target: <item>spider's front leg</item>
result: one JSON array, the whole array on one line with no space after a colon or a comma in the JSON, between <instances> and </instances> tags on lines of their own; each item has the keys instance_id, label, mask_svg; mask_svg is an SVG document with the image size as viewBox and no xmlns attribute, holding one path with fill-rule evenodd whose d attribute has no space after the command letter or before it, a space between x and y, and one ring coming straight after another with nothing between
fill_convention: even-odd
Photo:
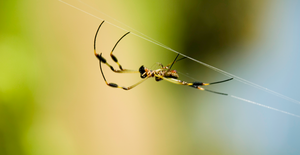
<instances>
[{"instance_id":1,"label":"spider's front leg","mask_svg":"<svg viewBox=\"0 0 300 155\"><path fill-rule=\"evenodd\" d=\"M105 58L101 56L103 55L101 54L97 54L96 51L96 40L98 33L100 29L100 28L104 22L104 20L99 26L96 32L94 40L94 53L96 57L97 57L99 61L106 64L113 72L120 73L131 72L131 73L133 72L138 73L135 71L124 69L122 67L118 61L118 59L113 54L113 52L118 44L126 35L130 33L131 32L128 32L121 37L116 43L113 48L110 54L111 57L114 62L119 66L120 70L118 70L114 69L114 67L108 63L107 62Z\"/></svg>"},{"instance_id":2,"label":"spider's front leg","mask_svg":"<svg viewBox=\"0 0 300 155\"><path fill-rule=\"evenodd\" d=\"M108 63L107 62L105 58L103 56L102 58L102 53L100 54L96 54L98 53L94 52L96 57L98 58L100 62L104 63L108 66L109 66L112 71L117 73L132 72L137 72L135 71L130 70L126 69L123 69L123 68L118 61L117 57L114 54L113 56L113 52L116 47L122 38L126 36L126 35L130 33L131 32L128 32L122 36L115 45L112 50L110 54L111 57L114 62L117 63L118 67L119 65L120 70L118 70L114 69L114 67Z\"/></svg>"},{"instance_id":3,"label":"spider's front leg","mask_svg":"<svg viewBox=\"0 0 300 155\"><path fill-rule=\"evenodd\" d=\"M116 63L119 65L120 69L120 70L113 69L115 68L108 63L107 64L107 60L102 56L102 52L101 54L97 54L97 52L95 55L98 59L99 61L107 65L113 72L120 73L139 73L138 71L126 69L123 69L119 63ZM116 57L113 55L112 59L116 62L118 62Z\"/></svg>"},{"instance_id":4,"label":"spider's front leg","mask_svg":"<svg viewBox=\"0 0 300 155\"><path fill-rule=\"evenodd\" d=\"M120 88L125 90L129 90L135 87L143 82L149 78L147 75L143 80L142 80L133 85L132 85L128 87L122 87L115 83L108 83L106 79L102 70L102 66L101 65L102 63L106 63L107 64L105 59L102 56L102 53L96 57L99 59L99 64L101 73L106 84L111 87L116 88ZM126 72L126 70L125 70L121 71L119 72L122 73ZM135 73L139 71L134 71Z\"/></svg>"},{"instance_id":5,"label":"spider's front leg","mask_svg":"<svg viewBox=\"0 0 300 155\"><path fill-rule=\"evenodd\" d=\"M101 64L101 62L104 63L109 66L112 71L117 72L119 72L112 67L114 66L111 66L111 65L107 63L106 59L103 57L102 58L102 53L100 54L95 53L95 55L98 59Z\"/></svg>"},{"instance_id":6,"label":"spider's front leg","mask_svg":"<svg viewBox=\"0 0 300 155\"><path fill-rule=\"evenodd\" d=\"M120 69L121 70L116 70L108 63L104 57L102 57L102 53L98 54L96 51L96 40L98 33L100 29L100 28L104 22L105 21L102 21L97 30L95 35L94 42L94 53L97 58L99 61L100 70L104 80L107 85L114 88L120 88L125 90L129 90L133 88L147 79L148 78L145 78L141 81L131 86L127 87L123 87L119 86L115 83L108 83L106 79L102 70L102 68L101 64L103 63L107 65L113 72L120 73L139 73L139 71L130 70L124 69L122 67L118 62L117 57L112 54L117 45L120 41L123 38L128 34L130 33L128 32L121 37L118 41L113 48L111 53L110 54L111 57L115 63L117 63Z\"/></svg>"},{"instance_id":7,"label":"spider's front leg","mask_svg":"<svg viewBox=\"0 0 300 155\"><path fill-rule=\"evenodd\" d=\"M111 57L114 62L117 63L121 71L122 70L123 71L124 70L120 64L119 64L118 60L114 54L113 56L113 52L116 47L121 40L127 35L131 32L128 32L122 36L117 42L114 46L110 54Z\"/></svg>"}]
</instances>

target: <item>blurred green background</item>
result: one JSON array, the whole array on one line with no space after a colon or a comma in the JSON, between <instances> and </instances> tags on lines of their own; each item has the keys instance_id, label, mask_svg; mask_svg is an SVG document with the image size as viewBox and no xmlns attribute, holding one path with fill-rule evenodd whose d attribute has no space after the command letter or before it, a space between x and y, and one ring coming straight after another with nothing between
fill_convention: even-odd
<instances>
[{"instance_id":1,"label":"blurred green background","mask_svg":"<svg viewBox=\"0 0 300 155\"><path fill-rule=\"evenodd\" d=\"M300 119L235 99L197 90L163 81L159 82L150 79L130 91L115 89L106 86L99 71L98 61L93 54L93 42L95 31L103 18L107 21L101 29L97 41L97 50L113 64L108 54L116 42L127 30L133 32L122 40L114 53L124 68L137 69L142 65L150 67L159 62L166 64L171 62L177 54L134 35L141 32L179 52L280 93L299 100L300 75L299 71L300 43L300 0L265 0L261 1L217 0L187 0L183 1L159 0L144 1L132 0L123 1L117 0L89 0L41 1L33 0L23 1L0 1L0 155L7 155L116 155L193 155L197 154L216 155L280 155L284 154L295 155L300 154ZM213 90L232 94L282 110L300 115L300 105L235 81L209 87ZM189 81L211 82L229 78L186 58L172 67L182 73L180 78ZM104 72L109 82L115 82L123 86L128 86L140 80L139 75L126 75L113 73L105 65ZM130 28L116 21L116 19L134 28ZM89 15L77 9L88 12L98 18Z\"/></svg>"}]
</instances>

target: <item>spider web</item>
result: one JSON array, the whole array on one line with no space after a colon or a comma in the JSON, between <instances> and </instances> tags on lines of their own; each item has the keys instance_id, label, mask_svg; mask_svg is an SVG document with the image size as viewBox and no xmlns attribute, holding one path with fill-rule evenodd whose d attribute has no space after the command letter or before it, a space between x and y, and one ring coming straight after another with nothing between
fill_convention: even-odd
<instances>
[{"instance_id":1,"label":"spider web","mask_svg":"<svg viewBox=\"0 0 300 155\"><path fill-rule=\"evenodd\" d=\"M225 71L213 66L196 59L189 56L181 53L169 47L137 30L114 18L95 8L84 2L80 0L76 0L81 4L86 6L91 9L98 12L103 15L113 20L123 26L122 27L115 24L109 21L105 22L115 27L125 31L128 32L128 30L124 28L123 27L126 27L129 29L135 31L130 33L133 35L161 47L169 51L173 52L202 65L209 68L210 69L215 71L228 77L232 77L235 80L255 88L266 92L273 95L290 102L300 105L300 101L297 100L272 90L260 85L253 82L247 80L243 78ZM275 111L295 117L300 118L300 116L295 114L284 111L256 102L243 98L229 94L228 97L229 97L242 101L249 103L269 109ZM102 21L104 20L104 19L97 16L77 7L69 3L62 0L58 0L58 1L67 5L82 12ZM186 76L192 79L193 78L189 76L184 74Z\"/></svg>"}]
</instances>

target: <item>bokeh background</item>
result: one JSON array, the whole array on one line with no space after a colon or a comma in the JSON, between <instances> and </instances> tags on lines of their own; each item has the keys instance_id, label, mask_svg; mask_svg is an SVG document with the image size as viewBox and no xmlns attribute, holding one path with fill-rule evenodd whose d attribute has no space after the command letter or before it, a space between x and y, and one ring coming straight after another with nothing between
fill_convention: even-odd
<instances>
[{"instance_id":1,"label":"bokeh background","mask_svg":"<svg viewBox=\"0 0 300 155\"><path fill-rule=\"evenodd\" d=\"M298 118L232 98L201 91L187 87L173 84L164 81L158 82L150 79L130 91L106 87L99 70L98 61L93 54L93 38L96 30L102 19L108 21L101 28L97 42L97 50L112 63L108 54L116 42L127 30L135 34L126 36L118 46L115 53L123 67L136 70L142 65L152 67L157 61L168 65L177 54L134 35L141 32L179 52L290 97L299 101L300 76L299 71L300 43L300 0L257 0L249 1L227 0L187 0L183 1L159 0L144 1L132 0L123 1L117 0L82 0L48 1L24 0L0 1L0 155L7 155L165 155L193 155L197 154L216 155L280 155L284 154L295 155L300 154L300 119ZM285 111L300 115L300 105L236 81L210 86L210 89L235 95ZM181 78L190 81L212 82L229 78L186 58L173 66L181 73ZM112 73L108 67L103 68L109 82L115 82L121 85L128 86L140 80L139 75L127 75ZM70 4L93 15L89 15L66 4ZM115 19L131 26L134 30L116 21Z\"/></svg>"}]
</instances>

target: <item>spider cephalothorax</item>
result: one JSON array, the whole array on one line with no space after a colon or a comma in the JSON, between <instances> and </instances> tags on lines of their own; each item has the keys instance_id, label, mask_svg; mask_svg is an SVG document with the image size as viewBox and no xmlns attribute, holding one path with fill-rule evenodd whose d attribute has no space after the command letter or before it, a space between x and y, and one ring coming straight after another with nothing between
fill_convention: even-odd
<instances>
[{"instance_id":1,"label":"spider cephalothorax","mask_svg":"<svg viewBox=\"0 0 300 155\"><path fill-rule=\"evenodd\" d=\"M178 79L179 77L179 75L178 75L176 70L171 70L167 69L164 67L163 67L160 69L155 70L151 70L147 68L146 68L143 66L142 65L139 69L139 70L141 77L142 78L151 77L155 77L155 80L158 81L162 80L162 78L156 76L160 76L168 78Z\"/></svg>"}]
</instances>

